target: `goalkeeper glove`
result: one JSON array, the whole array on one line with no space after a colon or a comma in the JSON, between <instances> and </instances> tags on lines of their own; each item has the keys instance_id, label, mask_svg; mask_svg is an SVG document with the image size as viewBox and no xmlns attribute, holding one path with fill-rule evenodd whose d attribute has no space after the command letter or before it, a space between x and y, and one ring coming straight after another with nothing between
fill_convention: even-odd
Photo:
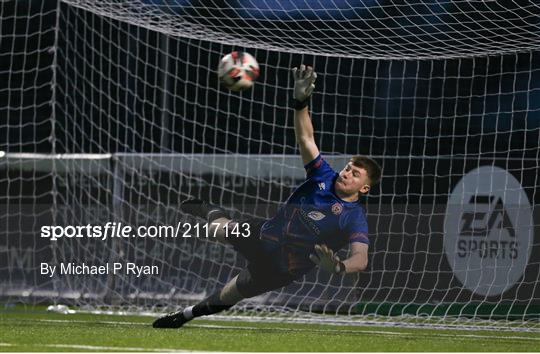
<instances>
[{"instance_id":1,"label":"goalkeeper glove","mask_svg":"<svg viewBox=\"0 0 540 354\"><path fill-rule=\"evenodd\" d=\"M340 260L338 256L334 254L332 250L325 245L315 245L315 251L316 255L310 254L309 256L310 260L316 264L321 268L330 273L336 274L340 274L345 272L345 267L344 263Z\"/></svg>"},{"instance_id":2,"label":"goalkeeper glove","mask_svg":"<svg viewBox=\"0 0 540 354\"><path fill-rule=\"evenodd\" d=\"M310 66L306 67L303 63L299 68L293 68L292 71L295 83L294 86L294 107L296 110L300 110L307 106L310 97L313 92L315 87L314 83L317 77L317 75Z\"/></svg>"}]
</instances>

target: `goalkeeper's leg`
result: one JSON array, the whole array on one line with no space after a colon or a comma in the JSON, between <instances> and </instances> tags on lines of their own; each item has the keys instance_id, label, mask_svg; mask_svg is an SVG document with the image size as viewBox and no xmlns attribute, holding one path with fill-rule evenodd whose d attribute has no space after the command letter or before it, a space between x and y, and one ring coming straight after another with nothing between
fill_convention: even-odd
<instances>
[{"instance_id":1,"label":"goalkeeper's leg","mask_svg":"<svg viewBox=\"0 0 540 354\"><path fill-rule=\"evenodd\" d=\"M254 264L246 269L242 270L239 274L226 284L224 288L205 299L194 306L188 307L181 311L167 315L156 320L153 325L156 328L179 328L185 323L196 317L214 314L229 309L244 298L248 298L262 294L272 290L278 289L291 283L295 278L288 274L280 274L268 269L268 262L263 261L261 264ZM265 256L260 258L264 260Z\"/></svg>"},{"instance_id":2,"label":"goalkeeper's leg","mask_svg":"<svg viewBox=\"0 0 540 354\"><path fill-rule=\"evenodd\" d=\"M207 220L209 229L211 235L216 237L218 241L226 242L226 237L225 226L232 220L228 218L228 213L222 208L199 199L189 199L189 200L182 202L180 206L181 210L185 213L193 215Z\"/></svg>"},{"instance_id":3,"label":"goalkeeper's leg","mask_svg":"<svg viewBox=\"0 0 540 354\"><path fill-rule=\"evenodd\" d=\"M214 314L228 309L244 298L238 290L236 283L238 276L237 276L227 283L224 288L211 295L194 306L190 306L180 311L161 317L154 321L153 326L155 328L179 328L187 322L197 317Z\"/></svg>"}]
</instances>

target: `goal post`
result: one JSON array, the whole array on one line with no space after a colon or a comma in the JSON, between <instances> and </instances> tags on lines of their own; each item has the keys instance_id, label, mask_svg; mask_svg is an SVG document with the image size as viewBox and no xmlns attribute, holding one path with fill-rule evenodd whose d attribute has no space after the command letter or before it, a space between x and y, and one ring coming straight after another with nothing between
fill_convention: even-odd
<instances>
[{"instance_id":1,"label":"goal post","mask_svg":"<svg viewBox=\"0 0 540 354\"><path fill-rule=\"evenodd\" d=\"M5 36L14 45L2 57L0 73L8 84L0 89L9 99L1 108L7 117L0 125L8 140L0 143L0 279L0 299L8 301L69 303L90 310L164 311L198 301L221 286L246 264L233 250L202 237L60 238L40 237L43 226L117 225L164 228L202 221L180 213L178 204L192 196L220 204L237 217L270 217L304 177L293 129L293 111L289 104L293 84L290 68L304 63L313 65L319 76L310 108L318 146L332 167L339 170L354 153L375 156L383 168L383 181L365 199L371 244L368 271L357 275L331 276L317 269L289 287L246 300L227 315L341 323L434 323L459 326L497 320L493 327L538 330L540 251L539 227L540 53L537 46L539 5L498 4L494 1L459 1L437 4L394 5L377 2L354 8L350 2L323 2L311 7L305 2L240 1L220 6L198 1L61 1L45 4L26 15L21 0L0 2L13 28ZM236 94L220 87L216 72L220 57L232 50L247 50L261 63L261 76L251 90ZM159 268L160 274L98 274L81 277L42 274L41 264L86 262L112 265L119 260ZM38 63L35 69L23 65L25 60Z\"/></svg>"}]
</instances>

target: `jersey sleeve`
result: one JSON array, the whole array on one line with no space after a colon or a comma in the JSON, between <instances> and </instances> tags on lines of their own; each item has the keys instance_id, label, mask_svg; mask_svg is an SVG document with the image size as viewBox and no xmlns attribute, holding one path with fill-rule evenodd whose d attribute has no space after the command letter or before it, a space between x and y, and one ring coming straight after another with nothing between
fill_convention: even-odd
<instances>
[{"instance_id":1,"label":"jersey sleeve","mask_svg":"<svg viewBox=\"0 0 540 354\"><path fill-rule=\"evenodd\" d=\"M355 218L351 221L347 230L348 235L349 239L349 243L360 242L369 245L370 243L368 236L368 225L365 216L362 212L361 215Z\"/></svg>"},{"instance_id":2,"label":"jersey sleeve","mask_svg":"<svg viewBox=\"0 0 540 354\"><path fill-rule=\"evenodd\" d=\"M335 172L326 161L322 157L320 153L316 158L304 166L306 173L306 179L317 177L322 177L328 174L334 175Z\"/></svg>"}]
</instances>

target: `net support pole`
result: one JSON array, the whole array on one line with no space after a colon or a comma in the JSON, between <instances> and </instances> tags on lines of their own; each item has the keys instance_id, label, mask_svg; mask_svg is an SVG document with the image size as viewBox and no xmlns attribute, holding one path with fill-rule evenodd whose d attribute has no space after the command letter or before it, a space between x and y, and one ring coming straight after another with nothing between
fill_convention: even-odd
<instances>
[{"instance_id":1,"label":"net support pole","mask_svg":"<svg viewBox=\"0 0 540 354\"><path fill-rule=\"evenodd\" d=\"M53 52L52 74L52 78L50 86L51 92L51 99L49 104L51 105L51 112L50 123L51 127L49 139L51 146L51 151L53 155L56 155L56 107L57 82L58 49L58 45L60 26L61 1L57 1L55 25L54 44L50 50ZM58 211L58 180L57 159L52 159L52 214L52 220L54 225L58 224L58 219L57 215ZM54 241L50 243L52 258L55 263L59 261L57 259L58 245ZM56 290L60 290L61 286L59 277L53 277L53 288Z\"/></svg>"},{"instance_id":2,"label":"net support pole","mask_svg":"<svg viewBox=\"0 0 540 354\"><path fill-rule=\"evenodd\" d=\"M113 171L112 192L112 220L116 222L123 220L123 204L124 196L122 183L126 175L124 167L119 161L119 157L116 155L112 155L110 161L111 167ZM113 267L114 263L120 259L121 253L121 245L118 238L111 238L110 253L108 262L110 267ZM116 278L113 271L112 273L108 274L107 279L103 293L103 297L107 300L112 300L114 293Z\"/></svg>"},{"instance_id":3,"label":"net support pole","mask_svg":"<svg viewBox=\"0 0 540 354\"><path fill-rule=\"evenodd\" d=\"M160 58L161 62L162 80L162 126L163 128L161 132L161 149L168 153L171 149L170 142L171 126L170 128L169 101L169 59L167 53L169 53L169 37L163 33L159 33L161 52Z\"/></svg>"}]
</instances>

